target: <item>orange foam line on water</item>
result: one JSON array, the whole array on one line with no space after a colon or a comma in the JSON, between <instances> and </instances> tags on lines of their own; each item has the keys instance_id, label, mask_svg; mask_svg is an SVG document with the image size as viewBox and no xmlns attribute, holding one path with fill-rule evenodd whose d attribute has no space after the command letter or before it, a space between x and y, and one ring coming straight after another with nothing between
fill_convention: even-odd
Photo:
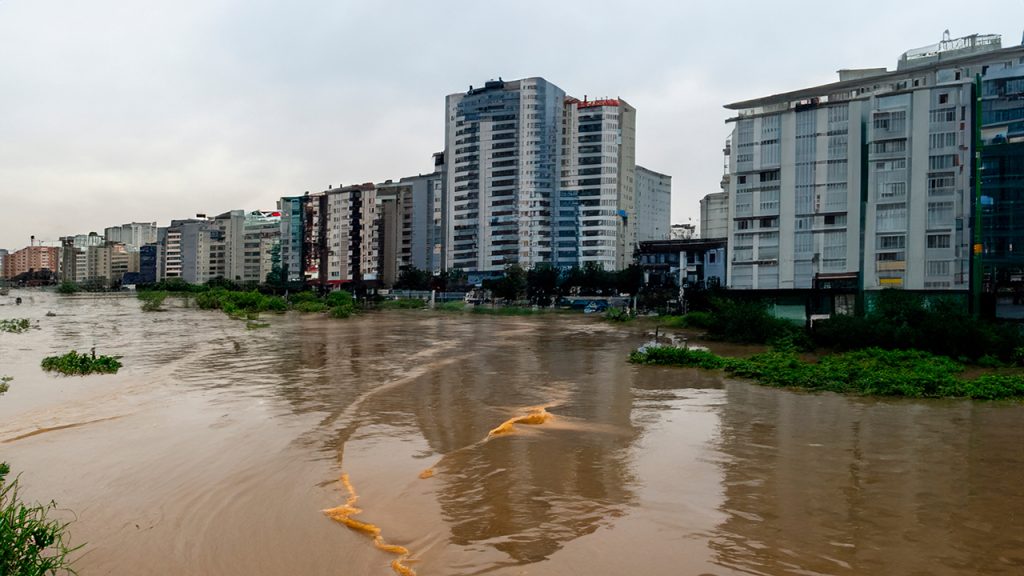
<instances>
[{"instance_id":1,"label":"orange foam line on water","mask_svg":"<svg viewBox=\"0 0 1024 576\"><path fill-rule=\"evenodd\" d=\"M516 424L533 425L540 425L549 421L553 416L543 407L533 408L527 415L510 418L497 427L491 430L488 434L488 438L513 432Z\"/></svg>"},{"instance_id":2,"label":"orange foam line on water","mask_svg":"<svg viewBox=\"0 0 1024 576\"><path fill-rule=\"evenodd\" d=\"M333 520L346 526L351 529L371 536L376 548L385 552L399 555L399 558L393 560L390 564L393 571L400 576L416 576L416 572L403 563L410 554L408 549L399 545L389 544L383 539L380 528L373 524L354 519L353 516L363 511L355 506L358 496L346 472L341 475L341 481L349 494L345 504L337 507L323 510L324 514Z\"/></svg>"}]
</instances>

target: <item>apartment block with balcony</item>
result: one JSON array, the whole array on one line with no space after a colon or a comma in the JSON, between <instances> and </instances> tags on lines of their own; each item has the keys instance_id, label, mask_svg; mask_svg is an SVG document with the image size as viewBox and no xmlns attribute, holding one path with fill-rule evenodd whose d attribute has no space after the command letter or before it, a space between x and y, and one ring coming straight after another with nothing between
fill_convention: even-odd
<instances>
[{"instance_id":1,"label":"apartment block with balcony","mask_svg":"<svg viewBox=\"0 0 1024 576\"><path fill-rule=\"evenodd\" d=\"M637 243L645 241L669 239L671 234L671 176L650 170L641 166L636 166L636 212L635 223Z\"/></svg>"},{"instance_id":2,"label":"apartment block with balcony","mask_svg":"<svg viewBox=\"0 0 1024 576\"><path fill-rule=\"evenodd\" d=\"M894 71L883 68L840 70L838 82L726 105L735 112L729 159L729 287L764 290L813 289L877 290L890 287L922 291L964 293L970 288L974 107L973 78L1021 64L1024 47L1002 48L998 36L973 35L906 52Z\"/></svg>"},{"instance_id":3,"label":"apartment block with balcony","mask_svg":"<svg viewBox=\"0 0 1024 576\"><path fill-rule=\"evenodd\" d=\"M554 221L556 264L563 268L591 263L597 264L608 270L622 269L630 264L637 241L637 170L635 159L636 110L622 99L581 100L567 97L563 113L563 142L560 179ZM656 194L652 187L650 195L652 202Z\"/></svg>"},{"instance_id":4,"label":"apartment block with balcony","mask_svg":"<svg viewBox=\"0 0 1024 576\"><path fill-rule=\"evenodd\" d=\"M559 187L559 167L562 143L561 134L564 91L542 78L528 78L514 81L489 81L482 87L446 97L445 166L445 268L459 268L475 274L498 274L509 262L528 268L541 263L553 263L551 206Z\"/></svg>"}]
</instances>

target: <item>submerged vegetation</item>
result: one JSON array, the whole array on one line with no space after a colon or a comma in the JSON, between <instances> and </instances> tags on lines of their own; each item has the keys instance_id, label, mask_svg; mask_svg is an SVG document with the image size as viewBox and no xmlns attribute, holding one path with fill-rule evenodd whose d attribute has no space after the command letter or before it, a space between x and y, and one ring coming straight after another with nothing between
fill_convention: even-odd
<instances>
[{"instance_id":1,"label":"submerged vegetation","mask_svg":"<svg viewBox=\"0 0 1024 576\"><path fill-rule=\"evenodd\" d=\"M0 332L17 333L21 333L30 329L30 320L22 318L23 319L14 319L0 320Z\"/></svg>"},{"instance_id":2,"label":"submerged vegetation","mask_svg":"<svg viewBox=\"0 0 1024 576\"><path fill-rule=\"evenodd\" d=\"M44 370L60 372L65 375L86 375L95 373L106 374L115 374L123 366L116 356L96 356L94 352L90 354L80 354L73 350L63 355L43 358L41 365Z\"/></svg>"},{"instance_id":3,"label":"submerged vegetation","mask_svg":"<svg viewBox=\"0 0 1024 576\"><path fill-rule=\"evenodd\" d=\"M70 566L70 554L77 550L68 544L67 523L49 518L50 513L56 509L56 503L52 501L47 504L29 504L21 500L19 492L19 479L7 480L10 470L8 463L0 462L0 574L14 576L43 576L75 573Z\"/></svg>"},{"instance_id":4,"label":"submerged vegetation","mask_svg":"<svg viewBox=\"0 0 1024 576\"><path fill-rule=\"evenodd\" d=\"M684 366L715 370L720 369L740 377L748 378L765 385L868 395L919 397L966 397L980 399L1024 397L1024 374L990 374L971 379L961 377L964 365L945 357L914 350L887 350L871 348L825 356L815 363L802 360L792 350L767 352L747 358L726 358L704 350L651 345L630 354L630 361L638 364Z\"/></svg>"},{"instance_id":5,"label":"submerged vegetation","mask_svg":"<svg viewBox=\"0 0 1024 576\"><path fill-rule=\"evenodd\" d=\"M9 387L9 383L14 379L12 377L4 375L5 376L0 376L0 395L1 395L8 391Z\"/></svg>"}]
</instances>

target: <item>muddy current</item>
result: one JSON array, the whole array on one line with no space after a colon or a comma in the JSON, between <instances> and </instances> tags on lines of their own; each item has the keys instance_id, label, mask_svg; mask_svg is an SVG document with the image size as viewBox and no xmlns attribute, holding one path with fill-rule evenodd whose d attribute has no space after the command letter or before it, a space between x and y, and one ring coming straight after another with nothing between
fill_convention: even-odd
<instances>
[{"instance_id":1,"label":"muddy current","mask_svg":"<svg viewBox=\"0 0 1024 576\"><path fill-rule=\"evenodd\" d=\"M25 334L0 334L0 374L14 378L0 401L0 457L20 473L24 498L58 502L60 518L70 520L78 574L341 575L599 574L698 575L1024 574L1024 404L871 399L770 389L699 370L640 367L627 363L628 352L649 338L644 329L581 316L507 318L419 311L368 313L344 321L300 314L264 315L269 327L248 331L245 323L168 299L164 312L142 312L135 297L60 296L36 291L15 291L0 300L0 319L29 317L35 327ZM62 377L42 373L38 364L45 355L94 349L101 354L120 354L125 367L114 376Z\"/></svg>"}]
</instances>

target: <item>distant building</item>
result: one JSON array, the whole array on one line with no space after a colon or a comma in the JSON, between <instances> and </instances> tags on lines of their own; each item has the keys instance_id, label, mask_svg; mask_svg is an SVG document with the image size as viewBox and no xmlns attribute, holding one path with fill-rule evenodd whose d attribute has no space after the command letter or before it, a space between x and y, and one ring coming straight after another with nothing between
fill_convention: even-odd
<instances>
[{"instance_id":1,"label":"distant building","mask_svg":"<svg viewBox=\"0 0 1024 576\"><path fill-rule=\"evenodd\" d=\"M676 224L671 226L670 231L670 240L688 240L693 239L697 236L696 225L688 223L686 224Z\"/></svg>"},{"instance_id":2,"label":"distant building","mask_svg":"<svg viewBox=\"0 0 1024 576\"><path fill-rule=\"evenodd\" d=\"M718 192L705 195L700 202L700 238L705 239L714 239L727 238L729 222L729 199L728 192Z\"/></svg>"},{"instance_id":3,"label":"distant building","mask_svg":"<svg viewBox=\"0 0 1024 576\"><path fill-rule=\"evenodd\" d=\"M554 233L557 266L564 268L594 263L609 271L623 269L631 263L638 237L637 191L638 175L635 161L636 109L621 99L580 100L572 97L565 99L562 132L565 136L561 153L562 178L556 182L556 205ZM651 182L649 200L658 203L657 183ZM657 173L647 172L653 177Z\"/></svg>"},{"instance_id":4,"label":"distant building","mask_svg":"<svg viewBox=\"0 0 1024 576\"><path fill-rule=\"evenodd\" d=\"M304 219L303 203L304 197L299 196L295 197L283 197L278 201L277 206L280 216L280 254L283 279L289 283L300 283L304 281L303 255L302 257L304 237L303 223Z\"/></svg>"},{"instance_id":5,"label":"distant building","mask_svg":"<svg viewBox=\"0 0 1024 576\"><path fill-rule=\"evenodd\" d=\"M103 235L106 241L121 243L125 245L128 251L137 251L142 245L156 242L157 238L157 226L156 222L146 223L133 222L126 224L106 228Z\"/></svg>"},{"instance_id":6,"label":"distant building","mask_svg":"<svg viewBox=\"0 0 1024 576\"><path fill-rule=\"evenodd\" d=\"M21 249L9 254L5 259L6 278L14 278L27 272L49 271L56 274L59 269L60 247L33 245Z\"/></svg>"},{"instance_id":7,"label":"distant building","mask_svg":"<svg viewBox=\"0 0 1024 576\"><path fill-rule=\"evenodd\" d=\"M280 268L281 228L281 213L277 211L254 211L245 215L244 222L242 282L249 284L258 284L265 283L272 271Z\"/></svg>"},{"instance_id":8,"label":"distant building","mask_svg":"<svg viewBox=\"0 0 1024 576\"><path fill-rule=\"evenodd\" d=\"M726 245L724 239L710 240L693 239L689 240L669 240L640 242L635 259L643 270L648 282L665 283L669 280L677 286L709 287L726 285Z\"/></svg>"},{"instance_id":9,"label":"distant building","mask_svg":"<svg viewBox=\"0 0 1024 576\"><path fill-rule=\"evenodd\" d=\"M0 278L6 278L7 276L5 272L9 253L8 249L0 249Z\"/></svg>"},{"instance_id":10,"label":"distant building","mask_svg":"<svg viewBox=\"0 0 1024 576\"><path fill-rule=\"evenodd\" d=\"M636 237L637 242L669 239L670 233L671 203L671 177L640 166L636 166L636 215L635 219Z\"/></svg>"},{"instance_id":11,"label":"distant building","mask_svg":"<svg viewBox=\"0 0 1024 576\"><path fill-rule=\"evenodd\" d=\"M468 272L500 272L507 263L516 263L527 269L541 263L552 263L552 211L559 184L562 142L561 131L565 92L541 77L511 81L489 81L482 87L446 96L445 160L446 251L445 268L459 268Z\"/></svg>"}]
</instances>

